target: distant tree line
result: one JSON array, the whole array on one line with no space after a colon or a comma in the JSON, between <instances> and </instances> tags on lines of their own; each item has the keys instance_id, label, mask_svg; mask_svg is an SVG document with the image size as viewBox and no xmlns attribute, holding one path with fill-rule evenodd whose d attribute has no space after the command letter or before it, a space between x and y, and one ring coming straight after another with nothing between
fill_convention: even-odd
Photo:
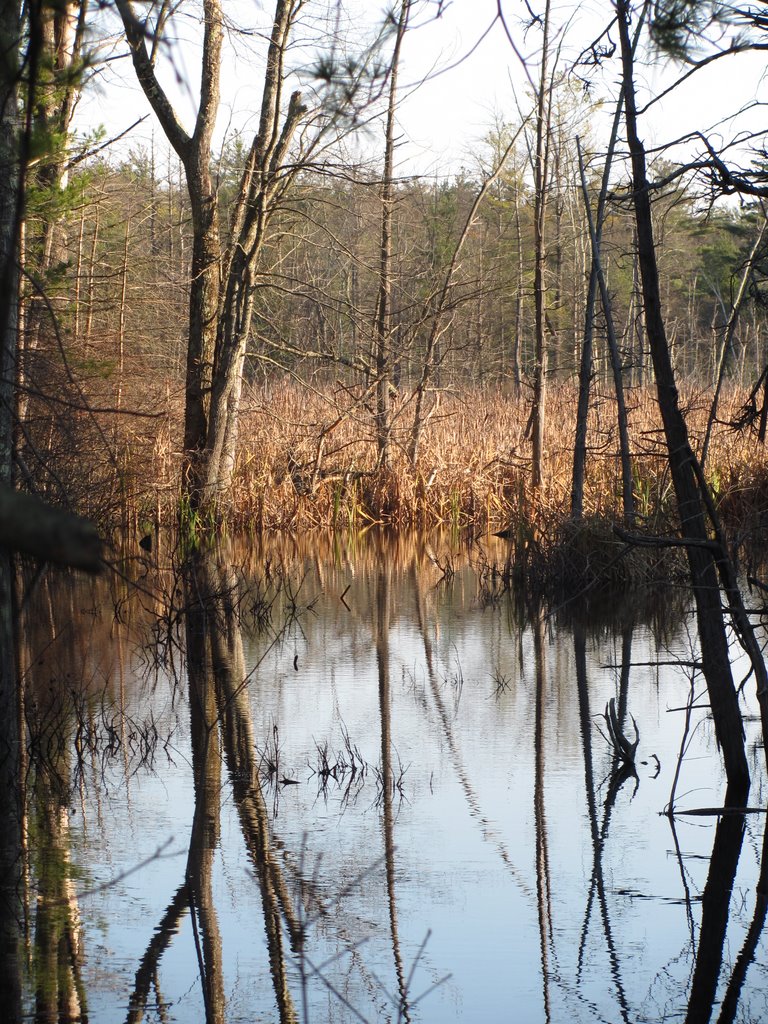
<instances>
[{"instance_id":1,"label":"distant tree line","mask_svg":"<svg viewBox=\"0 0 768 1024\"><path fill-rule=\"evenodd\" d=\"M79 169L69 187L71 205L59 222L59 259L40 281L73 372L117 407L137 405L183 379L191 246L190 210L174 159L138 149L122 161L97 160ZM378 282L379 181L375 169L350 168L343 177L304 171L274 217L259 267L256 301L244 368L247 379L267 379L287 370L309 380L340 379L353 388L375 379L374 319ZM434 351L434 389L489 384L519 390L530 380L533 362L533 190L514 152L478 209L450 286ZM664 303L674 362L680 374L706 385L714 382L722 338L738 283L759 228L760 211L750 206L715 211L702 209L680 184L657 200L654 209ZM398 183L394 189L391 326L387 347L393 387L407 392L419 379L435 314L434 304L485 171L481 166L437 180L415 178ZM575 169L575 154L568 153L548 213L552 243L547 253L549 377L576 378L582 341L589 242ZM613 198L603 232L603 263L620 338L623 367L628 384L646 384L649 373L630 210L620 193ZM753 264L728 372L746 384L760 371L764 358L766 245ZM62 360L50 324L46 343L31 350L26 367L31 382L42 386ZM233 145L220 155L219 203L225 220L243 154ZM600 375L610 373L602 321L598 313L595 369ZM32 224L47 211L42 196L28 215ZM489 164L498 146L496 136L488 144ZM32 288L25 287L27 305L33 305Z\"/></svg>"}]
</instances>

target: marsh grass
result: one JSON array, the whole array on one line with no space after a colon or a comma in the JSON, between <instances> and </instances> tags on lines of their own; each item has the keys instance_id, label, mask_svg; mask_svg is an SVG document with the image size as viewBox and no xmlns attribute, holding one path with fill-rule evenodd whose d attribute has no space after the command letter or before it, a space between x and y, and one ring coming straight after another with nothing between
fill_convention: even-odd
<instances>
[{"instance_id":1,"label":"marsh grass","mask_svg":"<svg viewBox=\"0 0 768 1024\"><path fill-rule=\"evenodd\" d=\"M568 536L576 391L572 382L549 385L544 486L534 495L530 486L529 401L495 389L446 390L424 430L418 463L413 466L406 455L410 411L395 402L390 465L378 467L370 414L355 405L337 385L309 390L287 379L251 389L242 420L234 483L227 507L226 528L234 532L352 530L381 526L402 530L447 530L458 536L505 532L526 565L565 540L573 541L575 561L600 522L611 523L621 518L621 485L615 403L607 393L595 395L590 416L584 528ZM167 391L157 397L163 412L157 419L120 427L113 494L122 509L115 525L140 530L178 522L180 461L181 398ZM768 525L768 453L751 431L730 429L746 395L734 387L721 398L720 417L711 441L706 473L727 528L740 540ZM653 388L633 389L628 394L634 489L639 526L658 534L674 527L674 496L667 466L663 434ZM701 447L710 400L708 389L680 391L695 450ZM79 488L88 506L88 488Z\"/></svg>"},{"instance_id":2,"label":"marsh grass","mask_svg":"<svg viewBox=\"0 0 768 1024\"><path fill-rule=\"evenodd\" d=\"M544 488L535 496L530 490L530 444L526 436L529 404L497 391L447 392L425 431L419 462L413 467L400 444L406 440L395 431L391 465L377 469L373 439L351 416L336 427L333 438L318 458L318 438L325 425L319 398L287 383L273 389L261 407L253 406L244 417L232 509L233 526L263 529L359 528L375 524L400 528L470 530L475 534L512 530L517 544L552 543L569 515L576 390L570 384L552 386L549 399ZM674 500L660 423L652 390L631 392L630 435L633 440L633 473L639 518L651 530L667 529L674 514ZM720 426L712 441L707 470L715 495L737 522L749 519L755 506L768 509L768 455L752 435ZM614 401L599 396L592 409L589 439L590 448L585 493L586 518L611 520L621 515L620 474ZM692 392L684 396L692 439L698 446L706 425L708 394ZM735 415L743 396L733 391L722 408L723 422Z\"/></svg>"}]
</instances>

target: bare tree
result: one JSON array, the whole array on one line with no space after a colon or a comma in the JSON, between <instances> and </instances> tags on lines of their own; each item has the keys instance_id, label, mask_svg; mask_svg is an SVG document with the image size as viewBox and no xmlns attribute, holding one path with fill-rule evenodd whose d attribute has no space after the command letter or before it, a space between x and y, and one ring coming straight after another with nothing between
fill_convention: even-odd
<instances>
[{"instance_id":1,"label":"bare tree","mask_svg":"<svg viewBox=\"0 0 768 1024\"><path fill-rule=\"evenodd\" d=\"M534 242L535 248L534 261L535 345L533 387L533 401L531 413L532 448L532 484L534 491L539 491L543 481L543 472L547 350L546 345L546 324L547 310L545 277L546 259L545 229L549 182L549 145L552 83L550 79L551 3L547 0L542 19L542 32L541 63L536 96L536 141L534 165Z\"/></svg>"},{"instance_id":2,"label":"bare tree","mask_svg":"<svg viewBox=\"0 0 768 1024\"><path fill-rule=\"evenodd\" d=\"M380 465L387 466L390 458L390 392L392 387L390 351L392 326L391 306L392 286L392 240L394 197L395 118L397 103L397 88L400 57L413 0L401 0L390 67L388 100L386 117L384 161L381 192L381 229L379 259L379 284L375 315L375 335L374 354L376 377L376 415L378 459Z\"/></svg>"},{"instance_id":3,"label":"bare tree","mask_svg":"<svg viewBox=\"0 0 768 1024\"><path fill-rule=\"evenodd\" d=\"M271 217L300 167L285 163L296 130L306 110L297 91L283 108L286 54L293 26L306 0L276 0L265 69L258 131L250 147L231 214L227 242L222 242L211 150L211 141L219 105L223 33L223 15L220 0L204 0L204 29L198 111L192 133L185 131L156 74L155 67L166 11L164 6L154 23L138 20L130 0L117 0L137 76L166 136L182 162L191 205L193 231L186 371L183 488L192 509L219 514L232 478L241 396L243 364L252 319L259 260Z\"/></svg>"},{"instance_id":4,"label":"bare tree","mask_svg":"<svg viewBox=\"0 0 768 1024\"><path fill-rule=\"evenodd\" d=\"M703 671L709 692L715 729L723 753L730 794L738 802L749 789L749 772L745 755L742 720L732 675L720 596L715 553L707 531L706 515L696 460L689 441L687 426L678 402L678 394L663 315L644 145L638 135L634 77L634 58L629 29L633 6L626 0L615 0L621 49L627 142L631 159L631 186L634 205L646 330L656 379L657 398L664 428L670 469L674 487L696 604Z\"/></svg>"}]
</instances>

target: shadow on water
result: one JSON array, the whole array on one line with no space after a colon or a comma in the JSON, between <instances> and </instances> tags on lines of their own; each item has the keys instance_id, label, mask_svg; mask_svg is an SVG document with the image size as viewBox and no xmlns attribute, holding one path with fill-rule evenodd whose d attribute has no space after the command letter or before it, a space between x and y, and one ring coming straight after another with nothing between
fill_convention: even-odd
<instances>
[{"instance_id":1,"label":"shadow on water","mask_svg":"<svg viewBox=\"0 0 768 1024\"><path fill-rule=\"evenodd\" d=\"M520 1020L635 1020L660 977L669 987L666 1005L691 1024L738 1021L768 994L759 964L768 900L768 827L753 855L744 813L719 814L712 842L689 863L680 846L680 819L669 819L679 873L658 881L617 857L617 849L650 829L663 801L595 727L610 697L619 732L655 693L663 720L662 676L630 675L634 650L668 645L675 628L665 621L663 638L624 619L614 635L603 619L594 635L576 615L566 626L498 595L489 603L469 552L437 539L411 541L380 536L254 546L197 553L180 568L154 572L146 562L140 588L51 576L26 593L7 562L0 566L0 1000L3 1022L228 1021L266 1017L293 1024L317 1021L507 1019L508 1000L520 992ZM141 785L165 775L169 805L189 780L188 842L168 853L168 834L152 833L155 854L113 869L98 860L102 845L121 843L110 831L111 810L120 799L142 820ZM638 895L626 897L632 884L649 886L643 898L675 915L675 939L658 956L648 991L642 988L636 929L656 928ZM337 759L319 787L309 758L332 748L332 722L340 726L358 773L354 797L341 785L345 764ZM122 914L133 938L119 967L99 964L101 914ZM123 877L160 868L152 883L153 924L121 888ZM487 981L473 976L512 942L519 959ZM613 637L620 650L618 673L599 674L597 655ZM292 771L264 768L270 742ZM442 927L434 960L422 937L431 926ZM756 890L751 919L737 895L749 887ZM669 760L680 737L662 722ZM248 870L235 885L236 858L237 844ZM458 690L450 680L451 661L460 660ZM653 714L641 720L644 742L653 726ZM429 980L414 992L416 969Z\"/></svg>"}]
</instances>

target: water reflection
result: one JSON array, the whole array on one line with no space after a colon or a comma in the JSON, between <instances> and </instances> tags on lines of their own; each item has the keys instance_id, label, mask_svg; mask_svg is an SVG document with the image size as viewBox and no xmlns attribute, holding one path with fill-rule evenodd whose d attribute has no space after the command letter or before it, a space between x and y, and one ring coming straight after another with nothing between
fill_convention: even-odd
<instances>
[{"instance_id":1,"label":"water reflection","mask_svg":"<svg viewBox=\"0 0 768 1024\"><path fill-rule=\"evenodd\" d=\"M723 999L718 1024L730 1024L736 1019L740 996L746 981L749 969L755 960L768 909L768 820L767 818L763 836L760 873L756 889L754 914L727 986ZM702 1012L708 1012L705 1005Z\"/></svg>"},{"instance_id":2,"label":"water reflection","mask_svg":"<svg viewBox=\"0 0 768 1024\"><path fill-rule=\"evenodd\" d=\"M381 728L381 787L382 823L385 857L390 929L398 996L398 1016L409 1024L411 1020L408 1001L407 987L398 932L395 860L394 821L394 802L396 795L396 780L392 762L393 756L391 723L390 668L389 646L390 630L391 570L387 564L383 563L377 575L376 592L375 636Z\"/></svg>"},{"instance_id":3,"label":"water reflection","mask_svg":"<svg viewBox=\"0 0 768 1024\"><path fill-rule=\"evenodd\" d=\"M16 1024L22 1017L21 953L22 879L22 768L20 734L20 708L18 693L13 616L13 579L10 557L0 548L0 823L0 960L0 1002L9 1024Z\"/></svg>"},{"instance_id":4,"label":"water reflection","mask_svg":"<svg viewBox=\"0 0 768 1024\"><path fill-rule=\"evenodd\" d=\"M768 1000L763 929L768 905L768 839L761 816L669 819L662 814L674 776L681 721L666 710L687 700L689 677L666 662L694 663L687 630L666 620L663 633L625 616L614 631L573 614L567 627L488 588L491 546L478 553L436 540L378 537L274 542L197 554L178 569L145 566L141 590L51 576L16 601L10 569L3 578L0 810L9 826L1 831L0 978L3 1020L88 1021L374 1021L526 1020L758 1019ZM700 803L716 807L723 784L718 751L703 711L677 783L681 792L704 788L712 795ZM636 717L641 741L635 764L622 761L597 723L611 699L620 732Z\"/></svg>"},{"instance_id":5,"label":"water reflection","mask_svg":"<svg viewBox=\"0 0 768 1024\"><path fill-rule=\"evenodd\" d=\"M238 581L232 569L209 554L197 558L186 572L187 669L189 692L193 765L195 784L195 809L186 878L193 903L193 919L200 923L195 932L205 999L206 1020L212 1024L225 1020L221 940L211 888L212 859L219 836L219 814L221 794L221 745L243 837L259 885L276 1003L281 1024L291 1024L297 1019L287 977L282 925L285 921L295 951L301 947L302 933L282 872L273 853L268 813L258 772L255 736L251 718L242 635L237 607Z\"/></svg>"},{"instance_id":6,"label":"water reflection","mask_svg":"<svg viewBox=\"0 0 768 1024\"><path fill-rule=\"evenodd\" d=\"M687 1024L705 1024L710 1020L721 972L731 898L744 838L744 817L740 814L725 814L717 824L706 883L701 898L701 916L700 931L686 1019Z\"/></svg>"},{"instance_id":7,"label":"water reflection","mask_svg":"<svg viewBox=\"0 0 768 1024\"><path fill-rule=\"evenodd\" d=\"M536 870L537 900L544 1014L547 1024L553 1019L549 990L550 974L550 953L553 943L552 904L548 838L545 805L545 768L546 760L545 729L547 670L543 609L536 608L532 615L535 669L535 736L534 741L535 763L534 786L534 823L536 839Z\"/></svg>"},{"instance_id":8,"label":"water reflection","mask_svg":"<svg viewBox=\"0 0 768 1024\"><path fill-rule=\"evenodd\" d=\"M595 894L598 900L610 975L614 984L621 1020L629 1022L629 1007L621 976L620 962L612 931L603 867L603 853L607 839L611 814L622 785L634 772L634 768L618 763L616 753L610 768L610 776L604 803L602 822L598 824L597 785L595 778L592 743L594 721L590 706L590 690L587 668L587 638L584 623L576 623L573 632L574 656L579 708L579 721L582 741L586 797L593 854L592 870L589 884L585 914L580 938L578 975L580 979ZM631 660L632 630L625 628L622 634L622 659L620 673L618 714L620 725L626 720L629 667Z\"/></svg>"}]
</instances>

